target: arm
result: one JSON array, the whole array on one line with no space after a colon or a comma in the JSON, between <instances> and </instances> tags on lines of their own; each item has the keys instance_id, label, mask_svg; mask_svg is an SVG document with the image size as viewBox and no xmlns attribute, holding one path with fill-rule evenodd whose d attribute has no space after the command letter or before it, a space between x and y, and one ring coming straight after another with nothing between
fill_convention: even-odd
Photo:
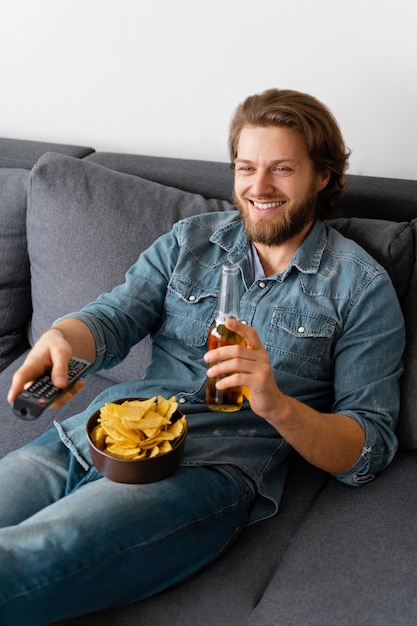
<instances>
[{"instance_id":1,"label":"arm","mask_svg":"<svg viewBox=\"0 0 417 626\"><path fill-rule=\"evenodd\" d=\"M94 362L96 357L95 343L91 331L83 322L69 317L60 321L41 336L29 353L23 364L14 374L8 396L8 402L12 403L27 383L31 382L43 374L47 369L52 368L52 383L59 388L64 388L68 380L68 363L72 355ZM65 403L84 387L83 381L77 381L74 386L58 399L54 406L59 406Z\"/></svg>"},{"instance_id":2,"label":"arm","mask_svg":"<svg viewBox=\"0 0 417 626\"><path fill-rule=\"evenodd\" d=\"M225 388L241 384L249 390L251 409L271 424L291 446L295 449L307 460L321 469L335 474L345 472L358 460L365 442L365 434L360 425L353 419L342 414L321 413L281 392L275 381L267 353L255 330L235 320L228 320L226 326L244 336L250 349L234 346L229 346L208 352L204 357L208 364L224 359L211 367L210 376L215 376L232 371L239 372L221 380L217 384L219 388Z\"/></svg>"},{"instance_id":3,"label":"arm","mask_svg":"<svg viewBox=\"0 0 417 626\"><path fill-rule=\"evenodd\" d=\"M176 254L178 246L175 234L170 232L158 239L149 249L142 253L138 260L127 272L125 282L86 306L79 312L60 319L39 338L23 364L14 374L8 396L8 400L11 404L25 386L43 374L47 369L52 368L52 383L59 388L65 388L68 378L68 370L67 365L71 356L77 356L95 363L94 369L107 369L119 363L126 355L132 346L145 336L159 319L165 297L166 287L171 269L171 257ZM77 381L74 386L59 398L52 406L58 407L65 403L84 386L83 381Z\"/></svg>"}]
</instances>

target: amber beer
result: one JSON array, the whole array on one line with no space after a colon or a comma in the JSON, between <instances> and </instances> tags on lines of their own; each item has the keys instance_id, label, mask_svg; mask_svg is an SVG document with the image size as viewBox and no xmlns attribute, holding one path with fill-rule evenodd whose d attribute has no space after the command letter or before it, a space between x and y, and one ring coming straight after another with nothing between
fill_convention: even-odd
<instances>
[{"instance_id":1,"label":"amber beer","mask_svg":"<svg viewBox=\"0 0 417 626\"><path fill-rule=\"evenodd\" d=\"M216 382L224 376L219 376L214 378L207 378L206 395L206 403L209 409L214 411L229 412L237 411L241 408L243 400L243 394L242 387L233 387L222 390L216 389ZM245 341L240 335L227 329L224 324L213 324L208 339L208 349L211 350L223 346L233 344L244 345Z\"/></svg>"},{"instance_id":2,"label":"amber beer","mask_svg":"<svg viewBox=\"0 0 417 626\"><path fill-rule=\"evenodd\" d=\"M245 345L245 340L242 336L235 332L228 330L225 325L225 320L229 318L239 318L239 311L238 266L234 266L223 265L222 270L221 284L215 320L210 329L208 339L208 350L228 345ZM234 387L222 390L216 389L216 382L225 375L212 378L207 377L206 394L206 403L209 409L214 411L229 412L237 411L241 408L243 400L243 392L242 387Z\"/></svg>"}]
</instances>

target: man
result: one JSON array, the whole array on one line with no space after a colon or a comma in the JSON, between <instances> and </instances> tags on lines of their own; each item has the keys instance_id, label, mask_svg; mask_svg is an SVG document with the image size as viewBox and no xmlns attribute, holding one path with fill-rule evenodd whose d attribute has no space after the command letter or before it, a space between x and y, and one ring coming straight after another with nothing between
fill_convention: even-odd
<instances>
[{"instance_id":1,"label":"man","mask_svg":"<svg viewBox=\"0 0 417 626\"><path fill-rule=\"evenodd\" d=\"M392 284L384 270L359 247L323 224L320 218L330 216L342 190L349 155L336 122L326 107L311 96L293 91L271 90L248 98L239 106L231 123L229 147L235 174L234 198L238 211L209 214L181 221L144 252L127 274L126 282L77 312L61 319L40 338L13 379L8 398L11 403L24 386L52 365L53 383L62 388L67 380L67 364L71 354L93 361L96 370L116 364L148 331L152 334L153 356L143 381L116 385L103 392L85 412L68 420L0 462L0 624L42 624L63 617L140 600L191 576L225 551L245 525L275 514L281 496L290 452L293 448L310 462L354 486L367 481L390 463L396 451L395 429L399 405L398 385L404 341L403 320ZM103 478L92 465L84 432L86 419L105 402L124 397L160 395L176 395L188 419L189 431L183 464L172 477L151 485L121 485ZM207 334L214 317L221 264L234 263L240 266L241 321L229 320L227 326L245 337L247 346L228 346L206 353ZM220 389L243 384L250 399L239 412L226 414L209 412L203 403L207 368L210 376L226 375L217 383ZM84 385L79 383L60 400L66 402ZM175 559L166 558L175 548Z\"/></svg>"}]
</instances>

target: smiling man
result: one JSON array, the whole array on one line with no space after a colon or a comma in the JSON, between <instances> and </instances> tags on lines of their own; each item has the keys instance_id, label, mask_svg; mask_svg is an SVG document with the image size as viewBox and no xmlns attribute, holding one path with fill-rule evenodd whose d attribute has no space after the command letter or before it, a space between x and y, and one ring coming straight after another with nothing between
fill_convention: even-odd
<instances>
[{"instance_id":1,"label":"smiling man","mask_svg":"<svg viewBox=\"0 0 417 626\"><path fill-rule=\"evenodd\" d=\"M276 267L270 267L270 273L281 271L312 227L315 218L318 193L327 185L330 175L329 171L316 172L303 139L299 132L291 128L268 126L262 127L248 126L241 129L234 162L236 173L233 198L240 213L247 235L255 245L263 263L267 263L267 258L274 259Z\"/></svg>"},{"instance_id":2,"label":"smiling man","mask_svg":"<svg viewBox=\"0 0 417 626\"><path fill-rule=\"evenodd\" d=\"M107 388L87 409L0 461L0 623L5 626L36 626L65 617L138 601L190 577L225 552L244 526L277 513L292 450L349 485L361 485L373 478L394 459L405 324L388 274L364 251L322 221L332 215L342 192L349 154L336 121L327 108L314 97L295 91L273 89L247 98L237 109L230 127L229 148L235 175L234 201L238 210L200 215L182 220L144 252L126 274L126 282L78 311L61 319L40 338L14 376L8 398L11 403L26 384L51 367L54 385L64 387L71 354L94 362L93 370L111 367L123 359L133 344L151 333L153 354L144 379ZM84 427L89 415L107 402L124 397L147 397L156 395L177 396L189 425L187 444L181 466L173 476L152 485L125 485L111 482L98 473L91 462ZM215 313L222 264L238 264L241 321L227 320L227 326L245 337L247 346L232 345L206 352L207 338ZM237 413L210 413L205 404L205 375L221 376L218 388L245 386L250 399ZM84 383L78 382L59 402L69 401Z\"/></svg>"}]
</instances>

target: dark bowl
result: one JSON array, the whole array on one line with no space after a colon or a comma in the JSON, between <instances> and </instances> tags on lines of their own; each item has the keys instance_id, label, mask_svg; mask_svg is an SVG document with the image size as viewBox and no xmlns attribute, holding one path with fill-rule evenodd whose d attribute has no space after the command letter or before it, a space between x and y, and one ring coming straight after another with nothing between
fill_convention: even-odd
<instances>
[{"instance_id":1,"label":"dark bowl","mask_svg":"<svg viewBox=\"0 0 417 626\"><path fill-rule=\"evenodd\" d=\"M89 419L86 426L86 431L91 454L94 465L104 476L115 482L135 484L156 482L165 478L173 474L178 467L182 457L183 453L188 429L186 424L183 432L179 438L172 443L173 447L171 451L152 457L143 459L129 460L116 458L97 448L93 443L90 435L95 426L100 415L100 410L97 410ZM127 400L144 400L144 398L125 398L111 402L120 404ZM174 422L184 415L178 410L172 416L171 421Z\"/></svg>"}]
</instances>

